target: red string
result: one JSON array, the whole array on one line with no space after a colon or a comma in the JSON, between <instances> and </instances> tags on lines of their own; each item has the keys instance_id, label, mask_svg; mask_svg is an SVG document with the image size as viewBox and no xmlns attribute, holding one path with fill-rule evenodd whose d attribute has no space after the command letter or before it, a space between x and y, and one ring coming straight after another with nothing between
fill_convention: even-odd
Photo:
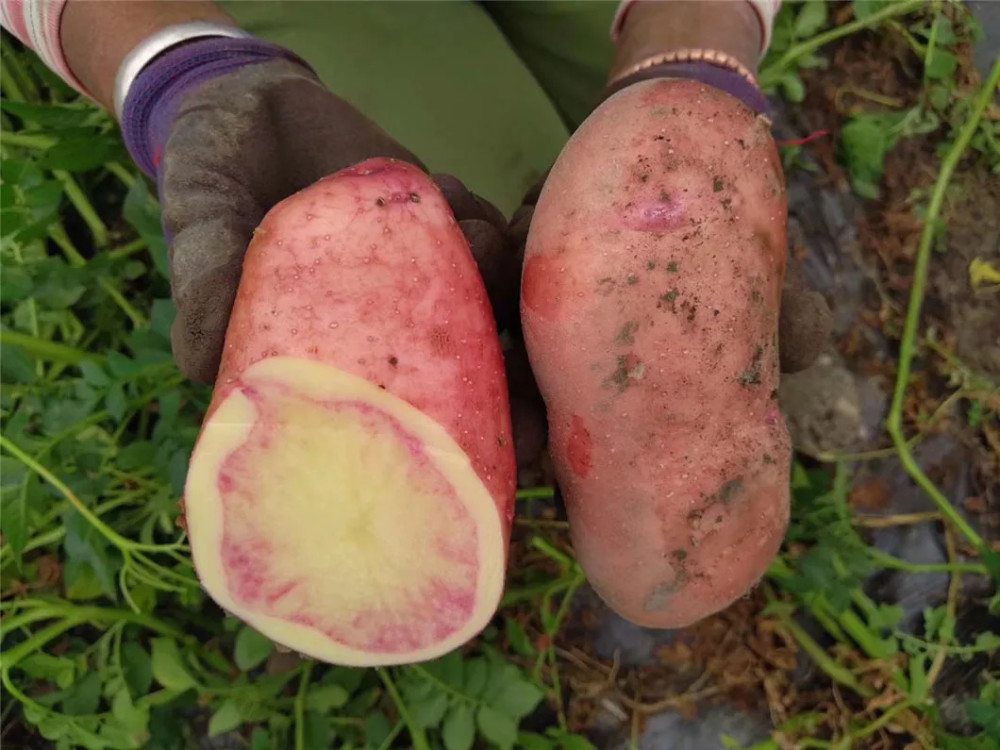
<instances>
[{"instance_id":1,"label":"red string","mask_svg":"<svg viewBox=\"0 0 1000 750\"><path fill-rule=\"evenodd\" d=\"M831 131L825 130L820 130L802 138L787 140L781 140L776 142L779 147L794 146L800 146L829 135Z\"/></svg>"}]
</instances>

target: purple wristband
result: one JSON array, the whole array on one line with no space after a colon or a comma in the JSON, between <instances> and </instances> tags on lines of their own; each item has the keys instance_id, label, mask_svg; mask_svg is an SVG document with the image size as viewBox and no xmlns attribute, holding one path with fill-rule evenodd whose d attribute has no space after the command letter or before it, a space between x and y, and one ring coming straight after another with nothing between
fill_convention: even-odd
<instances>
[{"instance_id":1,"label":"purple wristband","mask_svg":"<svg viewBox=\"0 0 1000 750\"><path fill-rule=\"evenodd\" d=\"M312 70L303 60L287 49L255 39L237 39L225 37L212 37L192 41L168 50L150 62L135 79L124 103L121 124L123 138L130 155L146 174L155 179L162 151L174 118L185 95L207 81L247 65L285 58Z\"/></svg>"},{"instance_id":2,"label":"purple wristband","mask_svg":"<svg viewBox=\"0 0 1000 750\"><path fill-rule=\"evenodd\" d=\"M615 85L618 90L633 82L657 78L681 78L699 81L722 91L740 100L758 114L772 115L772 111L770 103L760 90L741 75L734 71L705 62L677 62L656 65L642 71Z\"/></svg>"}]
</instances>

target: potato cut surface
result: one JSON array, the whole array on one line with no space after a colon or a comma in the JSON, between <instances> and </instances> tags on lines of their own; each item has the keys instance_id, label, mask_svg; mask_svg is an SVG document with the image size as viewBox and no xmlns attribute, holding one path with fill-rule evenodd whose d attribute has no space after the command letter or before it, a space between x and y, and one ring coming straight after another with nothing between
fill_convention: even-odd
<instances>
[{"instance_id":1,"label":"potato cut surface","mask_svg":"<svg viewBox=\"0 0 1000 750\"><path fill-rule=\"evenodd\" d=\"M343 665L376 666L426 661L458 647L478 634L495 614L502 590L516 483L516 470L503 356L489 300L467 242L439 188L420 168L390 159L371 159L322 179L273 207L256 230L247 250L213 395L192 459L184 502L195 567L203 586L219 604L278 643L324 661Z\"/></svg>"},{"instance_id":2,"label":"potato cut surface","mask_svg":"<svg viewBox=\"0 0 1000 750\"><path fill-rule=\"evenodd\" d=\"M385 664L429 658L458 646L485 626L491 616L502 589L504 555L500 522L492 499L463 452L440 426L402 401L360 379L326 365L293 358L273 358L249 369L207 422L191 467L190 490L202 498L187 508L187 522L195 542L193 552L204 586L219 604L279 643L314 657L347 664Z\"/></svg>"}]
</instances>

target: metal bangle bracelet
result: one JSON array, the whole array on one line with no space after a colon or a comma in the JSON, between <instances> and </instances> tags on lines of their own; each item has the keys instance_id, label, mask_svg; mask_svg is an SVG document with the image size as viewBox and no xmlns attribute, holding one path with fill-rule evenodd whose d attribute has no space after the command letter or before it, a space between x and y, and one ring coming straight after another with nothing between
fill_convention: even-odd
<instances>
[{"instance_id":1,"label":"metal bangle bracelet","mask_svg":"<svg viewBox=\"0 0 1000 750\"><path fill-rule=\"evenodd\" d=\"M115 78L113 101L114 114L117 120L121 121L124 103L132 84L143 68L153 59L171 47L188 40L203 37L227 37L245 39L253 38L252 34L244 30L233 26L214 22L194 21L164 27L141 41L127 54L120 65Z\"/></svg>"}]
</instances>

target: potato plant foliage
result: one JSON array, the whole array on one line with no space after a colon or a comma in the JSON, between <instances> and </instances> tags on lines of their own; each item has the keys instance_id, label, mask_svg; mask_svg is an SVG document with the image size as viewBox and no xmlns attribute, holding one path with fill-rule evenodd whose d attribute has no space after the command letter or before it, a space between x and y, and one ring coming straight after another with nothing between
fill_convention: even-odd
<instances>
[{"instance_id":1,"label":"potato plant foliage","mask_svg":"<svg viewBox=\"0 0 1000 750\"><path fill-rule=\"evenodd\" d=\"M514 529L543 565L517 572L490 627L470 646L427 663L383 669L333 667L290 655L213 604L196 581L178 505L192 449L212 392L183 378L172 362L169 335L173 314L158 206L147 182L129 161L113 121L74 93L4 34L0 110L0 412L3 422L0 438L0 663L2 742L60 748L186 750L211 738L254 750L343 748L347 750L511 748L585 750L593 745L566 720L572 691L559 677L560 650L574 595L585 582L579 565L547 536L557 521ZM919 746L961 750L997 750L1000 733L1000 680L986 673L975 676L976 697L963 704L972 729L965 737L946 732L931 695L944 663L969 664L1000 647L993 632L960 638L954 601L924 611L918 630L902 627L903 610L866 596L862 583L874 570L895 569L912 576L945 571L955 580L1000 578L998 559L977 537L965 537L976 554L935 567L910 564L869 547L848 506L851 466L838 462L814 470L793 464L791 521L785 544L761 586L770 604L760 616L772 618L798 647L821 685L864 711L833 727L818 713L800 713L782 724L757 750L794 746L852 748L901 721ZM924 128L933 110L951 148L976 105L971 96L958 100L947 86L951 63L941 52L962 27L938 20L940 5L854 0L855 17L860 24L913 23L912 39L927 55L927 104L917 113L878 121L855 118L854 133L875 127L886 134L885 147ZM787 2L781 12L761 81L795 102L805 95L797 71L825 64L813 40L830 33L830 12L817 3ZM884 153L849 130L841 136L856 191L875 195ZM995 119L982 118L968 148L985 153L996 147ZM983 400L968 421L995 423L996 410ZM553 492L541 488L519 492L521 509ZM887 690L874 696L869 678L888 674ZM945 499L940 517L954 521ZM988 609L1000 610L1000 597L994 595ZM721 736L719 746L741 746Z\"/></svg>"}]
</instances>

